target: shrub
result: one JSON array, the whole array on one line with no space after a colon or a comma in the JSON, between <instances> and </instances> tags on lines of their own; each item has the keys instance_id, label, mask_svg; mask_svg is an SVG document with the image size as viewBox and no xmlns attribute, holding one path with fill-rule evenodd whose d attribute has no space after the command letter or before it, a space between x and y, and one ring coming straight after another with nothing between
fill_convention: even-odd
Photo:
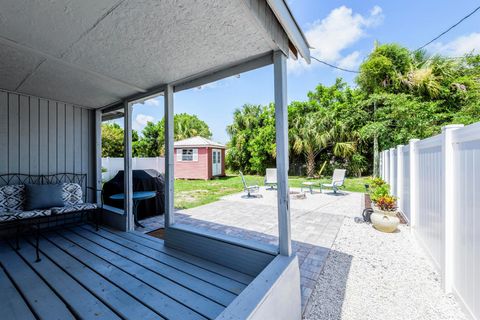
<instances>
[{"instance_id":1,"label":"shrub","mask_svg":"<svg viewBox=\"0 0 480 320\"><path fill-rule=\"evenodd\" d=\"M379 198L389 195L390 187L388 184L384 183L374 188L373 187L370 194L370 198L373 202L377 202Z\"/></svg>"},{"instance_id":2,"label":"shrub","mask_svg":"<svg viewBox=\"0 0 480 320\"><path fill-rule=\"evenodd\" d=\"M377 207L384 211L394 211L396 208L396 198L392 196L388 195L384 195L386 196L379 197L376 202Z\"/></svg>"},{"instance_id":3,"label":"shrub","mask_svg":"<svg viewBox=\"0 0 480 320\"><path fill-rule=\"evenodd\" d=\"M378 177L374 177L374 178L369 179L369 184L372 189L374 189L381 186L386 184L386 183L382 178Z\"/></svg>"}]
</instances>

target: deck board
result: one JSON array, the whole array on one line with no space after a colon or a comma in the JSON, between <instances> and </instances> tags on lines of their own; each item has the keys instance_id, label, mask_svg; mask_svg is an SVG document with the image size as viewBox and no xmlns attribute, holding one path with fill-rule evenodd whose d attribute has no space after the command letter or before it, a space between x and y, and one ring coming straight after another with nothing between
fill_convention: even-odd
<instances>
[{"instance_id":1,"label":"deck board","mask_svg":"<svg viewBox=\"0 0 480 320\"><path fill-rule=\"evenodd\" d=\"M93 232L78 229L73 231L74 233L83 237L101 246L150 270L176 283L200 294L224 306L226 306L231 303L236 296L232 293L223 289L213 285L208 282L192 276L187 273L151 258L141 254L127 247L122 246L122 243L116 243Z\"/></svg>"},{"instance_id":2,"label":"deck board","mask_svg":"<svg viewBox=\"0 0 480 320\"><path fill-rule=\"evenodd\" d=\"M120 232L104 228L97 232L91 226L81 226L43 233L40 239L41 262L35 263L35 250L32 239L21 239L21 251L16 251L5 242L0 242L0 319L168 319L203 320L216 318L251 281L251 277L219 265L164 246L162 240Z\"/></svg>"},{"instance_id":3,"label":"deck board","mask_svg":"<svg viewBox=\"0 0 480 320\"><path fill-rule=\"evenodd\" d=\"M71 276L93 293L96 297L118 313L122 317L128 319L164 319L146 306L140 301L136 299L88 267L48 241L43 238L40 243L41 252L64 270L68 270Z\"/></svg>"},{"instance_id":4,"label":"deck board","mask_svg":"<svg viewBox=\"0 0 480 320\"><path fill-rule=\"evenodd\" d=\"M14 319L35 320L35 317L19 293L2 268L0 268L0 307L2 318L9 319Z\"/></svg>"},{"instance_id":5,"label":"deck board","mask_svg":"<svg viewBox=\"0 0 480 320\"><path fill-rule=\"evenodd\" d=\"M24 296L26 301L31 307L36 315L39 319L52 320L75 319L74 315L71 313L65 304L44 282L13 249L4 243L0 243L0 262L6 271Z\"/></svg>"},{"instance_id":6,"label":"deck board","mask_svg":"<svg viewBox=\"0 0 480 320\"><path fill-rule=\"evenodd\" d=\"M164 241L135 231L133 232L121 232L113 230L104 230L142 245L143 246L149 248L176 258L180 260L186 261L193 265L212 272L231 280L247 285L252 281L254 277L229 268L191 255L169 248L164 245Z\"/></svg>"},{"instance_id":7,"label":"deck board","mask_svg":"<svg viewBox=\"0 0 480 320\"><path fill-rule=\"evenodd\" d=\"M84 249L101 258L143 282L151 286L160 292L181 303L188 306L195 311L208 318L212 319L219 315L224 308L219 304L168 279L155 273L144 267L109 250L99 246L93 242L74 233L69 231L62 231L62 236Z\"/></svg>"},{"instance_id":8,"label":"deck board","mask_svg":"<svg viewBox=\"0 0 480 320\"><path fill-rule=\"evenodd\" d=\"M197 313L191 309L157 290L153 287L119 268L110 262L99 257L78 245L57 234L49 234L45 236L49 241L68 253L72 256L81 261L87 266L93 269L99 274L109 279L110 281L139 299L148 306L166 318L191 319L205 319L207 318Z\"/></svg>"},{"instance_id":9,"label":"deck board","mask_svg":"<svg viewBox=\"0 0 480 320\"><path fill-rule=\"evenodd\" d=\"M132 240L124 238L119 235L103 230L98 230L97 234L130 249L131 249L145 256L184 272L192 276L212 284L218 287L231 292L235 295L237 295L245 289L246 285L242 283L206 269L194 265L176 257L174 257L163 252L148 247L144 245L141 245ZM190 255L187 259L192 257Z\"/></svg>"},{"instance_id":10,"label":"deck board","mask_svg":"<svg viewBox=\"0 0 480 320\"><path fill-rule=\"evenodd\" d=\"M48 258L44 256L40 263L35 263L35 248L23 240L20 245L19 254L29 265L58 295L62 296L66 303L77 317L88 319L122 319L110 309L61 269L57 266Z\"/></svg>"}]
</instances>

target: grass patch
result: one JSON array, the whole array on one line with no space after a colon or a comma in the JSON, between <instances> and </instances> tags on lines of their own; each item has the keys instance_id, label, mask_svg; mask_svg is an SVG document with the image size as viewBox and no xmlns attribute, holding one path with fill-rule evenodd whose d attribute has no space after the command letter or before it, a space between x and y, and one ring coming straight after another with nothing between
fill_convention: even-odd
<instances>
[{"instance_id":1,"label":"grass patch","mask_svg":"<svg viewBox=\"0 0 480 320\"><path fill-rule=\"evenodd\" d=\"M175 180L175 186L174 203L176 208L183 209L191 208L217 201L223 196L243 191L243 185L240 177L235 175L228 176L206 181L202 180ZM345 190L355 192L365 192L364 186L367 178L361 178L347 178L345 182ZM290 187L301 187L302 182L307 181L311 181L321 183L328 183L332 179L318 179L314 180L303 177L297 177L293 176L288 178ZM257 185L262 186L264 182L264 176L247 175L245 178L248 185Z\"/></svg>"}]
</instances>

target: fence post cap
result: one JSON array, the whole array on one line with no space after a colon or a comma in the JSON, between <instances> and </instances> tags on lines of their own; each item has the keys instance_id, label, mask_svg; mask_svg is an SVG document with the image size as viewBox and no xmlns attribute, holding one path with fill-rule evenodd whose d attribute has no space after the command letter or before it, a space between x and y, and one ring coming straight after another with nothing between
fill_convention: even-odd
<instances>
[{"instance_id":1,"label":"fence post cap","mask_svg":"<svg viewBox=\"0 0 480 320\"><path fill-rule=\"evenodd\" d=\"M414 143L419 141L421 140L416 138L415 139L411 139L410 138L409 143Z\"/></svg>"},{"instance_id":2,"label":"fence post cap","mask_svg":"<svg viewBox=\"0 0 480 320\"><path fill-rule=\"evenodd\" d=\"M449 124L451 125L446 125L441 128L442 129L442 133L448 130L452 130L464 127L464 125L462 124Z\"/></svg>"}]
</instances>

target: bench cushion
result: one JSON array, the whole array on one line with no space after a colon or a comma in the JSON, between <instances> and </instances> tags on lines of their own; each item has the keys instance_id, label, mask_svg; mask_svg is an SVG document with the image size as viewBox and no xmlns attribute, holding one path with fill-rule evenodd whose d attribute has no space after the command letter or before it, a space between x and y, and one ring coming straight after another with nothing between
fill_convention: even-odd
<instances>
[{"instance_id":1,"label":"bench cushion","mask_svg":"<svg viewBox=\"0 0 480 320\"><path fill-rule=\"evenodd\" d=\"M25 198L24 194L25 194L25 185L8 185L0 187L0 212L6 212L18 210L22 210L24 205Z\"/></svg>"},{"instance_id":2,"label":"bench cushion","mask_svg":"<svg viewBox=\"0 0 480 320\"><path fill-rule=\"evenodd\" d=\"M2 213L5 215L10 215L15 217L18 219L24 219L38 217L43 217L51 215L52 211L48 209L46 210L33 210L29 211L17 210L11 211L7 213Z\"/></svg>"},{"instance_id":3,"label":"bench cushion","mask_svg":"<svg viewBox=\"0 0 480 320\"><path fill-rule=\"evenodd\" d=\"M70 206L79 204L83 203L83 194L82 189L80 185L76 183L64 183L63 186L63 193L62 195L65 206Z\"/></svg>"},{"instance_id":4,"label":"bench cushion","mask_svg":"<svg viewBox=\"0 0 480 320\"><path fill-rule=\"evenodd\" d=\"M83 194L82 187L76 183L62 183L62 199L64 203L65 207L56 207L51 210L37 210L25 211L25 185L9 185L0 187L0 222L33 217L47 216L51 214L58 214L70 212L95 209L97 207L95 204L83 203Z\"/></svg>"},{"instance_id":5,"label":"bench cushion","mask_svg":"<svg viewBox=\"0 0 480 320\"><path fill-rule=\"evenodd\" d=\"M72 205L61 207L57 207L50 209L52 210L52 214L60 214L78 211L88 210L92 210L97 208L97 204L87 203L82 203L80 204Z\"/></svg>"}]
</instances>

